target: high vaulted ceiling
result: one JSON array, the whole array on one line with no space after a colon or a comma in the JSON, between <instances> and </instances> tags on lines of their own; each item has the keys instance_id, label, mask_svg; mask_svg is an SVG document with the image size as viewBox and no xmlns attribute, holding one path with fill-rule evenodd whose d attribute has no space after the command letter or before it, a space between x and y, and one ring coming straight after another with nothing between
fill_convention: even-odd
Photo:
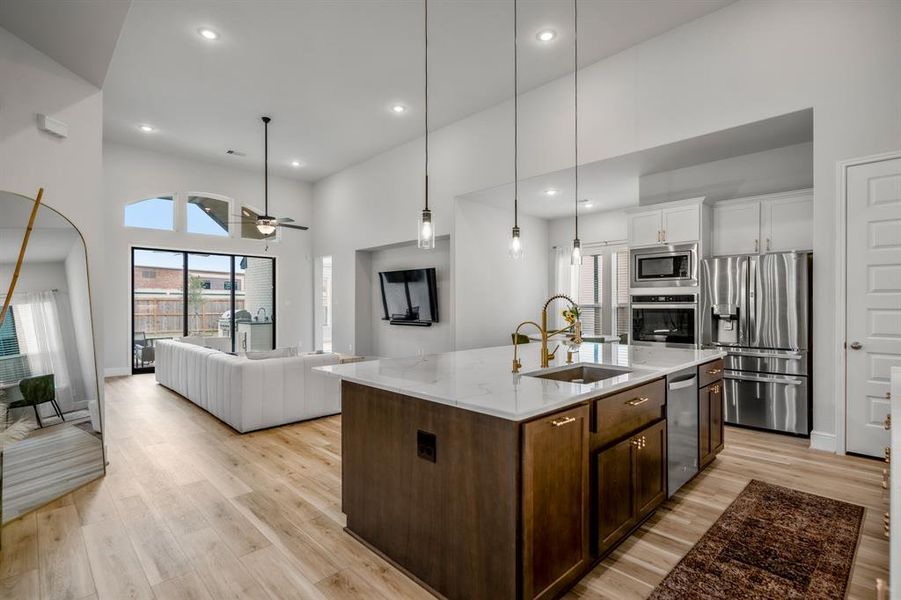
<instances>
[{"instance_id":1,"label":"high vaulted ceiling","mask_svg":"<svg viewBox=\"0 0 901 600\"><path fill-rule=\"evenodd\" d=\"M239 168L259 168L262 161L261 114L271 115L270 160L273 173L313 181L423 134L423 12L420 0L276 1L272 0L155 2L136 0L128 13L105 83L105 139L172 153L223 162ZM501 102L512 95L512 0L430 0L430 110L432 129ZM579 4L580 63L584 66L729 4L732 0L581 0ZM523 0L519 1L520 91L533 88L572 71L572 2L558 0ZM558 34L551 43L541 43L535 35L547 27ZM202 27L211 28L221 36L215 41L203 40L197 30ZM392 114L389 107L398 102L410 108L404 115ZM157 129L148 135L137 128L146 122ZM227 148L247 154L243 157L226 156ZM303 167L292 168L291 160L301 160Z\"/></svg>"}]
</instances>

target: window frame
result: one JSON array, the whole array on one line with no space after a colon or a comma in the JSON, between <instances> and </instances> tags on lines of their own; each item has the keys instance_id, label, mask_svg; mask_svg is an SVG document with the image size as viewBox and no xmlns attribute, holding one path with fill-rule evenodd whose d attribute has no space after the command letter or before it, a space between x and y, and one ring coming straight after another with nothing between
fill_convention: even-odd
<instances>
[{"instance_id":1,"label":"window frame","mask_svg":"<svg viewBox=\"0 0 901 600\"><path fill-rule=\"evenodd\" d=\"M233 211L235 205L238 204L236 200L228 196L209 192L205 192L186 191L180 193L181 219L182 231L188 235L209 238L234 239L234 228L231 220L234 216ZM224 235L199 232L193 232L188 230L188 206L192 197L197 197L208 198L212 200L227 202L228 207L227 212L228 216L227 227Z\"/></svg>"}]
</instances>

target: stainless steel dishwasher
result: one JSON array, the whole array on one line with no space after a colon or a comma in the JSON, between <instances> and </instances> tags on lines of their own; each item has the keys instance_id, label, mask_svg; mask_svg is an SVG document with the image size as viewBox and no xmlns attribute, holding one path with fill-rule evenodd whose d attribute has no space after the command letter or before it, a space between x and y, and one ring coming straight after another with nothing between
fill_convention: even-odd
<instances>
[{"instance_id":1,"label":"stainless steel dishwasher","mask_svg":"<svg viewBox=\"0 0 901 600\"><path fill-rule=\"evenodd\" d=\"M699 433L698 410L698 389L697 366L667 375L667 396L666 400L667 426L668 497L672 496L689 480L698 472L698 449Z\"/></svg>"}]
</instances>

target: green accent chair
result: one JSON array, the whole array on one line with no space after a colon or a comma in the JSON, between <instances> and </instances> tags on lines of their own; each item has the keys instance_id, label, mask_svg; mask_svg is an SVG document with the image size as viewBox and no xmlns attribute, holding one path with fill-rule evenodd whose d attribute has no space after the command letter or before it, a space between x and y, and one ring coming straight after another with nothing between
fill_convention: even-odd
<instances>
[{"instance_id":1,"label":"green accent chair","mask_svg":"<svg viewBox=\"0 0 901 600\"><path fill-rule=\"evenodd\" d=\"M510 335L514 344L523 344L530 343L530 340L528 336L523 334L518 334L514 333Z\"/></svg>"},{"instance_id":2,"label":"green accent chair","mask_svg":"<svg viewBox=\"0 0 901 600\"><path fill-rule=\"evenodd\" d=\"M43 427L37 406L49 402L61 420L65 421L64 417L56 401L55 395L54 374L48 374L22 379L18 385L22 399L9 403L8 409L32 406L39 427Z\"/></svg>"}]
</instances>

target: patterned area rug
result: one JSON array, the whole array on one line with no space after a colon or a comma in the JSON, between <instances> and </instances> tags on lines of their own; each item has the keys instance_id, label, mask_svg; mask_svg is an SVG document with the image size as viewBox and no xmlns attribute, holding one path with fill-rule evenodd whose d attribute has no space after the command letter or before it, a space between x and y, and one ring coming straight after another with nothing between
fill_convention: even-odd
<instances>
[{"instance_id":1,"label":"patterned area rug","mask_svg":"<svg viewBox=\"0 0 901 600\"><path fill-rule=\"evenodd\" d=\"M649 597L655 600L688 599L844 599L864 513L864 507L753 480Z\"/></svg>"}]
</instances>

